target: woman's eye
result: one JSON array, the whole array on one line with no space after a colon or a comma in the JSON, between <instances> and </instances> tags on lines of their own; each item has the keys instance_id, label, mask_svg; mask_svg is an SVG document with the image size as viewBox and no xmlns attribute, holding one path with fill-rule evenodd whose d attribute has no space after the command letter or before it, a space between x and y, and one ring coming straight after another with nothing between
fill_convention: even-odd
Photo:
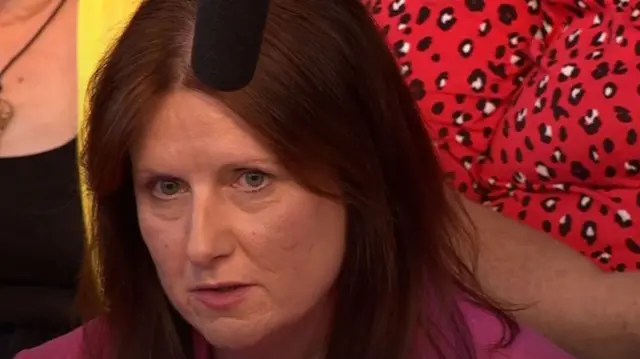
<instances>
[{"instance_id":1,"label":"woman's eye","mask_svg":"<svg viewBox=\"0 0 640 359\"><path fill-rule=\"evenodd\" d=\"M154 196L165 199L175 196L184 191L184 187L182 183L177 180L167 179L157 180L153 188L153 192Z\"/></svg>"},{"instance_id":2,"label":"woman's eye","mask_svg":"<svg viewBox=\"0 0 640 359\"><path fill-rule=\"evenodd\" d=\"M265 187L269 184L270 176L262 171L254 170L243 172L237 181L235 186L243 190L250 192L258 191Z\"/></svg>"}]
</instances>

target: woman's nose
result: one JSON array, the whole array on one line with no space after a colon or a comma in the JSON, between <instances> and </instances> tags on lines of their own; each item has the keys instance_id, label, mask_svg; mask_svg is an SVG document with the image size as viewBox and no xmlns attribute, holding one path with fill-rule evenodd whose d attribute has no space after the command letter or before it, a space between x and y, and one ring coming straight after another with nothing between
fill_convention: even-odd
<instances>
[{"instance_id":1,"label":"woman's nose","mask_svg":"<svg viewBox=\"0 0 640 359\"><path fill-rule=\"evenodd\" d=\"M214 194L201 194L194 196L191 213L191 219L188 231L187 256L190 261L196 266L209 266L214 260L230 256L236 248L236 242L233 230L233 211L231 207L222 200L216 199Z\"/></svg>"}]
</instances>

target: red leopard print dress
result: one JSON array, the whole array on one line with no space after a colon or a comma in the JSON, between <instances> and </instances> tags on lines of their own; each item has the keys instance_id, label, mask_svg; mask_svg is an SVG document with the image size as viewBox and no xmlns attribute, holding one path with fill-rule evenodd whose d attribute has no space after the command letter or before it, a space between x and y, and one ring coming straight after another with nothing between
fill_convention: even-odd
<instances>
[{"instance_id":1,"label":"red leopard print dress","mask_svg":"<svg viewBox=\"0 0 640 359\"><path fill-rule=\"evenodd\" d=\"M425 119L426 125L440 153L442 164L458 190L473 200L490 206L507 216L549 234L587 256L605 270L623 271L640 269L640 145L638 138L640 119L640 1L623 0L366 0L366 4L383 31Z\"/></svg>"}]
</instances>

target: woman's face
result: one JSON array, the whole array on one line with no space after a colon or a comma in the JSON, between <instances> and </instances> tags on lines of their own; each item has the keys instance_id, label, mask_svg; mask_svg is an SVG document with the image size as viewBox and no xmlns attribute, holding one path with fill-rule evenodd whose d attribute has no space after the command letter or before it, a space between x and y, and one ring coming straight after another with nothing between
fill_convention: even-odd
<instances>
[{"instance_id":1,"label":"woman's face","mask_svg":"<svg viewBox=\"0 0 640 359\"><path fill-rule=\"evenodd\" d=\"M184 90L171 93L163 103L132 154L137 209L142 236L153 259L164 290L178 311L217 348L237 349L257 345L280 329L292 327L313 313L327 311L330 290L339 272L345 249L345 212L342 204L315 194L301 187L279 164L277 158L252 136L237 117L219 102L204 95Z\"/></svg>"}]
</instances>

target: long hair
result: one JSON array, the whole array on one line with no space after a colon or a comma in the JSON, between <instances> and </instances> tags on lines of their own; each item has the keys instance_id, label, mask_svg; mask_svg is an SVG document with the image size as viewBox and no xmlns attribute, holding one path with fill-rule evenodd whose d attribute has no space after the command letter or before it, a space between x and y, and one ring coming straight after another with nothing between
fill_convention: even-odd
<instances>
[{"instance_id":1,"label":"long hair","mask_svg":"<svg viewBox=\"0 0 640 359\"><path fill-rule=\"evenodd\" d=\"M92 83L91 105L84 160L94 204L94 240L88 250L95 266L84 271L83 285L88 294L96 285L94 272L98 274L106 311L102 316L103 330L86 330L88 359L185 359L177 328L180 324L162 290L154 266L138 228L129 154L164 95L177 88L186 88L218 98L243 119L252 131L278 156L290 173L309 190L325 194L317 179L319 171L336 179L347 214L346 257L335 285L337 300L327 344L327 359L373 359L408 358L415 353L417 341L428 343L434 358L475 359L471 336L457 303L461 297L495 314L504 324L504 335L499 345L507 345L518 327L481 289L456 248L473 246L470 236L446 196L437 159L419 113L385 43L363 5L356 0L272 0L255 79L244 90L221 94L203 86L193 75L189 62L196 6L196 0L150 0L143 3L103 63Z\"/></svg>"}]
</instances>

